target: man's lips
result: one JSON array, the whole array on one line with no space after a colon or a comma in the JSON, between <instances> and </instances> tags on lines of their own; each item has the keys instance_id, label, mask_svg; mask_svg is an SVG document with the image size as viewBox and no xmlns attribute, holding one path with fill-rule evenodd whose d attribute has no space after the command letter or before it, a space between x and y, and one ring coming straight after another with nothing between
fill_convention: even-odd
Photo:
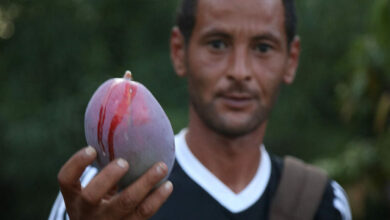
<instances>
[{"instance_id":1,"label":"man's lips","mask_svg":"<svg viewBox=\"0 0 390 220\"><path fill-rule=\"evenodd\" d=\"M238 110L246 108L253 102L255 98L253 95L246 93L224 93L226 94L221 94L219 97L223 103L223 104L229 108Z\"/></svg>"}]
</instances>

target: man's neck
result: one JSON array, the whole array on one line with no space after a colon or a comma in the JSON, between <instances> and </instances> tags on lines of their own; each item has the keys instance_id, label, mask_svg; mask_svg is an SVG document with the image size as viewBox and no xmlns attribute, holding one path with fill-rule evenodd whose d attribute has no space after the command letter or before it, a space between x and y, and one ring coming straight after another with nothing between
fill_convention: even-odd
<instances>
[{"instance_id":1,"label":"man's neck","mask_svg":"<svg viewBox=\"0 0 390 220\"><path fill-rule=\"evenodd\" d=\"M191 118L186 137L186 141L190 150L199 161L219 179L235 193L239 193L248 185L255 175L260 162L261 154L260 147L262 143L266 127L266 123L262 124L258 129L248 134L234 138L224 136L207 127L199 118L189 117Z\"/></svg>"}]
</instances>

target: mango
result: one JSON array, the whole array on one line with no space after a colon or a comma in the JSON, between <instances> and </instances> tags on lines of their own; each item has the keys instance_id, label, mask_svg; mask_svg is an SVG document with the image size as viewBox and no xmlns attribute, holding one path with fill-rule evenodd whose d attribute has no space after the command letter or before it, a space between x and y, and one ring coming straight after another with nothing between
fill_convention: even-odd
<instances>
[{"instance_id":1,"label":"mango","mask_svg":"<svg viewBox=\"0 0 390 220\"><path fill-rule=\"evenodd\" d=\"M127 70L123 78L116 78L110 79L103 83L95 92L90 100L86 109L84 123L86 140L88 144L96 149L97 153L97 159L96 163L99 169L101 169L114 159L119 157L128 161L129 165L129 170L118 184L119 188L123 188L133 182L149 169L154 163L162 161L168 166L168 174L171 172L175 157L174 134L169 119L158 102L147 88L140 83L132 80L132 74Z\"/></svg>"}]
</instances>

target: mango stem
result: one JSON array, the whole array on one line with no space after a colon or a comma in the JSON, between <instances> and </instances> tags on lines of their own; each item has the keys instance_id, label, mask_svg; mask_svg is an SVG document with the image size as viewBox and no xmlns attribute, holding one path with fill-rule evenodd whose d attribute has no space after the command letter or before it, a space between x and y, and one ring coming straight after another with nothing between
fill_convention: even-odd
<instances>
[{"instance_id":1,"label":"mango stem","mask_svg":"<svg viewBox=\"0 0 390 220\"><path fill-rule=\"evenodd\" d=\"M133 79L131 71L127 70L126 71L124 75L124 78L128 80L133 80Z\"/></svg>"}]
</instances>

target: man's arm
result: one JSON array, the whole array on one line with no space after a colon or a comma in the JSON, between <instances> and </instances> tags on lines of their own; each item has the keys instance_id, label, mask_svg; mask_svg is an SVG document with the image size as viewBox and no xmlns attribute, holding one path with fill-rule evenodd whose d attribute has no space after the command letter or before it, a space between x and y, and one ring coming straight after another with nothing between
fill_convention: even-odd
<instances>
[{"instance_id":1,"label":"man's arm","mask_svg":"<svg viewBox=\"0 0 390 220\"><path fill-rule=\"evenodd\" d=\"M331 183L333 191L334 196L333 203L334 207L340 212L340 216L341 215L343 220L351 220L352 218L351 212L347 196L344 190L336 181L332 181Z\"/></svg>"},{"instance_id":2,"label":"man's arm","mask_svg":"<svg viewBox=\"0 0 390 220\"><path fill-rule=\"evenodd\" d=\"M348 201L347 196L342 187L334 180L330 180L327 185L321 202L319 206L314 219L317 220L340 219L341 220L351 220L352 217Z\"/></svg>"},{"instance_id":3,"label":"man's arm","mask_svg":"<svg viewBox=\"0 0 390 220\"><path fill-rule=\"evenodd\" d=\"M116 192L116 184L127 171L129 167L127 162L122 159L116 159L109 164L95 176L97 172L95 168L85 168L96 159L96 151L90 146L79 151L70 158L63 166L58 174L58 180L60 185L61 193L53 206L49 219L65 219L67 213L71 219L146 219L153 215L160 207L168 197L172 191L172 184L168 181L154 190L155 185L163 179L167 174L167 166L163 163L157 163L135 182L119 193Z\"/></svg>"}]
</instances>

